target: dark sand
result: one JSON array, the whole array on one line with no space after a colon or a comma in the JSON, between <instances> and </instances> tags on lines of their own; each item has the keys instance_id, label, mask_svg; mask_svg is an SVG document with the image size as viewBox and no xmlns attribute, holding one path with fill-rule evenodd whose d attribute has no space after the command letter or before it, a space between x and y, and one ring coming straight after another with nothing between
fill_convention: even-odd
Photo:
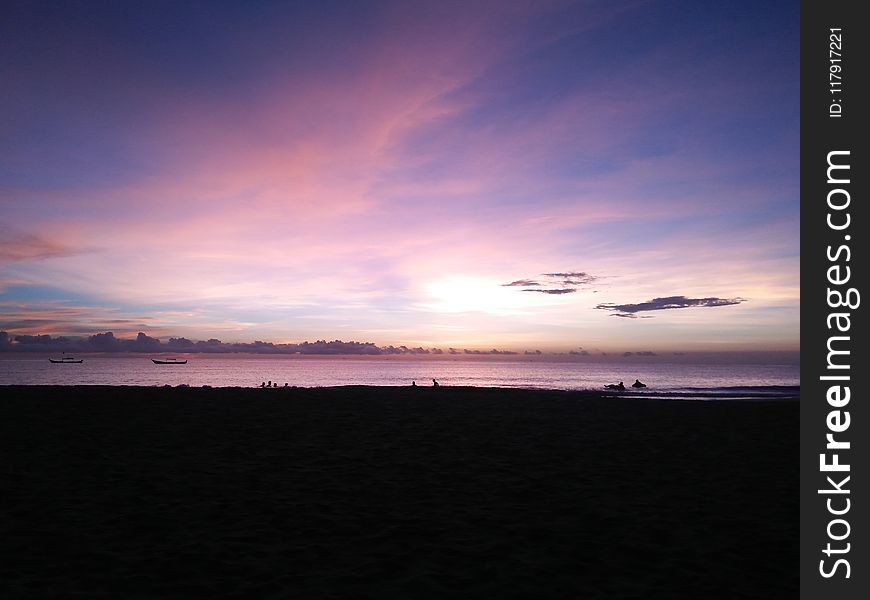
<instances>
[{"instance_id":1,"label":"dark sand","mask_svg":"<svg viewBox=\"0 0 870 600\"><path fill-rule=\"evenodd\" d=\"M798 401L620 400L593 394L458 388L202 389L70 387L0 387L0 598L467 598L761 598L798 597Z\"/></svg>"}]
</instances>

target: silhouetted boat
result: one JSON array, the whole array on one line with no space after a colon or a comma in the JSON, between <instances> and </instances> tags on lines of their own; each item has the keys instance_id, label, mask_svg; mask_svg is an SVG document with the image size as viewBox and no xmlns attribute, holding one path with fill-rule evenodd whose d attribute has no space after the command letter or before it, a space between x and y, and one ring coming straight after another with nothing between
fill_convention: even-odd
<instances>
[{"instance_id":1,"label":"silhouetted boat","mask_svg":"<svg viewBox=\"0 0 870 600\"><path fill-rule=\"evenodd\" d=\"M172 359L159 360L157 359L151 359L154 364L166 365L179 364L186 364L188 360L180 360L172 358Z\"/></svg>"},{"instance_id":2,"label":"silhouetted boat","mask_svg":"<svg viewBox=\"0 0 870 600\"><path fill-rule=\"evenodd\" d=\"M75 364L82 363L84 359L77 359L70 357L64 357L57 359L49 358L49 362L57 364Z\"/></svg>"}]
</instances>

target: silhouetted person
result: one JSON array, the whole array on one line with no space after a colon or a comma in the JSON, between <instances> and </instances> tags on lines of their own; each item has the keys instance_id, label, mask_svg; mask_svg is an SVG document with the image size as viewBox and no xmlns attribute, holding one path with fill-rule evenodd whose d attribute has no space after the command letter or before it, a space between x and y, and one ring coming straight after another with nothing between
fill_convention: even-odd
<instances>
[{"instance_id":1,"label":"silhouetted person","mask_svg":"<svg viewBox=\"0 0 870 600\"><path fill-rule=\"evenodd\" d=\"M284 388L289 387L289 383L285 382L284 387L286 387Z\"/></svg>"},{"instance_id":2,"label":"silhouetted person","mask_svg":"<svg viewBox=\"0 0 870 600\"><path fill-rule=\"evenodd\" d=\"M643 388L647 387L646 384L644 384L637 379L636 380L632 385L632 387L637 388Z\"/></svg>"},{"instance_id":3,"label":"silhouetted person","mask_svg":"<svg viewBox=\"0 0 870 600\"><path fill-rule=\"evenodd\" d=\"M260 386L261 388L265 388L266 386L265 380L264 382L262 382Z\"/></svg>"},{"instance_id":4,"label":"silhouetted person","mask_svg":"<svg viewBox=\"0 0 870 600\"><path fill-rule=\"evenodd\" d=\"M416 382L414 381L412 381L412 387L416 387Z\"/></svg>"},{"instance_id":5,"label":"silhouetted person","mask_svg":"<svg viewBox=\"0 0 870 600\"><path fill-rule=\"evenodd\" d=\"M625 389L624 383L620 380L619 384L608 384L604 387L615 390L624 391Z\"/></svg>"},{"instance_id":6,"label":"silhouetted person","mask_svg":"<svg viewBox=\"0 0 870 600\"><path fill-rule=\"evenodd\" d=\"M439 383L434 379L432 379L433 383L434 388L435 387L439 386Z\"/></svg>"},{"instance_id":7,"label":"silhouetted person","mask_svg":"<svg viewBox=\"0 0 870 600\"><path fill-rule=\"evenodd\" d=\"M272 382L273 381L269 380L266 387L271 388L272 386Z\"/></svg>"}]
</instances>

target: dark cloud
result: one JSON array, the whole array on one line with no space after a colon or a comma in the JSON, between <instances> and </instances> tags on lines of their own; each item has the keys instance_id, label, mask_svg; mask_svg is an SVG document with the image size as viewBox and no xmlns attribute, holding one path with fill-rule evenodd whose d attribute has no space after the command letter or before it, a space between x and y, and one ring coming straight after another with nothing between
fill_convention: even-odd
<instances>
[{"instance_id":1,"label":"dark cloud","mask_svg":"<svg viewBox=\"0 0 870 600\"><path fill-rule=\"evenodd\" d=\"M702 307L711 307L735 305L746 301L742 298L733 298L729 299L716 297L698 298L689 298L685 296L672 296L655 298L645 302L630 304L623 304L603 303L596 306L597 309L614 311L616 316L631 318L636 318L636 313L650 311Z\"/></svg>"},{"instance_id":2,"label":"dark cloud","mask_svg":"<svg viewBox=\"0 0 870 600\"><path fill-rule=\"evenodd\" d=\"M539 286L542 284L533 280L525 279L520 279L509 283L503 284L502 283L502 287L516 287L535 286Z\"/></svg>"},{"instance_id":3,"label":"dark cloud","mask_svg":"<svg viewBox=\"0 0 870 600\"><path fill-rule=\"evenodd\" d=\"M559 273L546 273L545 276L558 279L562 279L562 285L587 285L597 280L597 277L584 272L561 272Z\"/></svg>"},{"instance_id":4,"label":"dark cloud","mask_svg":"<svg viewBox=\"0 0 870 600\"><path fill-rule=\"evenodd\" d=\"M537 292L546 294L557 295L562 294L573 293L577 291L575 288L560 288L556 289L523 289L522 292Z\"/></svg>"},{"instance_id":5,"label":"dark cloud","mask_svg":"<svg viewBox=\"0 0 870 600\"><path fill-rule=\"evenodd\" d=\"M182 351L187 350L191 350L195 348L195 344L193 341L183 337L177 338L173 338L168 339L167 345L170 349Z\"/></svg>"},{"instance_id":6,"label":"dark cloud","mask_svg":"<svg viewBox=\"0 0 870 600\"><path fill-rule=\"evenodd\" d=\"M433 353L435 349L431 350L420 347L414 348L409 348L403 345L396 347L391 345L380 349L382 354L427 354Z\"/></svg>"},{"instance_id":7,"label":"dark cloud","mask_svg":"<svg viewBox=\"0 0 870 600\"><path fill-rule=\"evenodd\" d=\"M1 351L52 351L156 353L164 351L174 351L216 353L294 354L331 355L373 355L389 353L389 348L381 348L370 342L346 342L339 340L329 341L321 340L296 344L275 344L271 342L256 341L252 343L225 343L213 338L206 341L194 341L184 338L171 338L165 343L140 331L135 339L124 339L116 337L112 331L81 337L53 337L49 335L16 335L12 341L8 332L1 331L0 339L7 341L0 346ZM420 348L403 348L402 353L427 353L430 351Z\"/></svg>"},{"instance_id":8,"label":"dark cloud","mask_svg":"<svg viewBox=\"0 0 870 600\"><path fill-rule=\"evenodd\" d=\"M139 332L136 339L132 343L136 351L159 351L161 343L159 339L148 336L141 332Z\"/></svg>"},{"instance_id":9,"label":"dark cloud","mask_svg":"<svg viewBox=\"0 0 870 600\"><path fill-rule=\"evenodd\" d=\"M305 342L301 344L281 344L284 348L278 349L276 353L283 353L290 349L290 347L297 347L297 351L303 354L313 354L326 355L333 354L337 355L342 354L353 354L372 355L381 354L382 350L370 342L363 343L352 341L344 342L340 340L336 340L328 342L324 340L319 340L313 343Z\"/></svg>"},{"instance_id":10,"label":"dark cloud","mask_svg":"<svg viewBox=\"0 0 870 600\"><path fill-rule=\"evenodd\" d=\"M88 338L88 345L99 351L118 351L120 348L120 340L114 337L113 332L102 333L93 335Z\"/></svg>"},{"instance_id":11,"label":"dark cloud","mask_svg":"<svg viewBox=\"0 0 870 600\"><path fill-rule=\"evenodd\" d=\"M565 272L555 272L542 274L543 277L549 278L548 281L543 282L528 278L520 279L501 285L504 287L521 287L524 292L536 292L553 295L572 293L577 291L577 286L581 286L590 284L598 278L585 272L577 271L567 271Z\"/></svg>"},{"instance_id":12,"label":"dark cloud","mask_svg":"<svg viewBox=\"0 0 870 600\"><path fill-rule=\"evenodd\" d=\"M294 354L317 355L445 355L444 349L398 346L378 346L371 342L363 342L335 340L331 341L319 340L312 342L306 341L299 343L277 343L261 341L224 343L214 338L204 341L195 341L182 337L173 337L165 342L141 332L134 339L117 338L112 331L81 337L56 337L46 334L33 335L23 334L12 336L6 331L0 331L0 352L40 352L55 351L157 353L161 352L212 353ZM482 350L449 348L448 354L485 355L515 355L519 352L498 349Z\"/></svg>"},{"instance_id":13,"label":"dark cloud","mask_svg":"<svg viewBox=\"0 0 870 600\"><path fill-rule=\"evenodd\" d=\"M14 341L18 344L27 345L36 345L47 346L57 341L58 340L50 335L34 335L24 334L22 335L18 335L14 337Z\"/></svg>"}]
</instances>

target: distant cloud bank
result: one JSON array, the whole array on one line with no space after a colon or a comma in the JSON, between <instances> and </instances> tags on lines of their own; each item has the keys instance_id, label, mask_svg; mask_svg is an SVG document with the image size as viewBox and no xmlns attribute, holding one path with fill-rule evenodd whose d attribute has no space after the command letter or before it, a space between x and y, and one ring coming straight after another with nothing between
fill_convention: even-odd
<instances>
[{"instance_id":1,"label":"distant cloud bank","mask_svg":"<svg viewBox=\"0 0 870 600\"><path fill-rule=\"evenodd\" d=\"M120 352L158 353L167 352L192 353L246 353L269 354L342 355L433 355L452 354L475 355L516 355L515 351L494 349L490 350L457 349L451 348L446 352L439 348L408 347L403 345L378 346L371 342L343 341L339 340L292 343L279 343L256 341L249 343L239 342L225 343L217 339L195 341L182 337L173 337L165 342L141 332L133 339L116 338L113 332L100 333L80 338L74 337L43 335L21 335L11 336L5 331L0 331L0 352Z\"/></svg>"}]
</instances>

